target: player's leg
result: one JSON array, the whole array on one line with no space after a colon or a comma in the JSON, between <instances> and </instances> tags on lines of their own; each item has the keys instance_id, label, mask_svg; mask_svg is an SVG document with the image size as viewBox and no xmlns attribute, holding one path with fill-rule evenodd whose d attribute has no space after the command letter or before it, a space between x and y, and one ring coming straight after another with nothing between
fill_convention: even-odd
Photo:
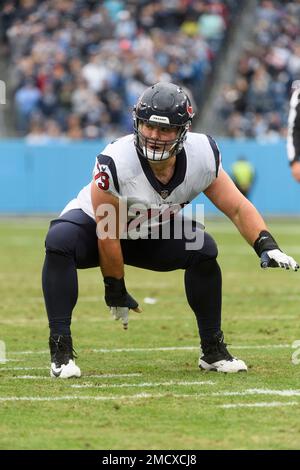
<instances>
[{"instance_id":1,"label":"player's leg","mask_svg":"<svg viewBox=\"0 0 300 470\"><path fill-rule=\"evenodd\" d=\"M64 378L80 376L80 369L75 365L71 331L71 324L72 312L76 304L78 295L77 268L84 268L93 267L99 265L98 256L96 230L95 222L80 210L73 210L51 223L46 239L46 253L42 276L43 293L49 322L50 334L49 343L51 355L51 376Z\"/></svg>"},{"instance_id":2,"label":"player's leg","mask_svg":"<svg viewBox=\"0 0 300 470\"><path fill-rule=\"evenodd\" d=\"M247 371L247 366L243 361L233 357L229 352L224 341L224 336L221 330L222 285L222 279L221 270L216 260L217 252L217 248L213 238L206 233L205 242L202 251L195 251L192 256L190 264L185 271L185 287L187 299L196 317L201 343L202 354L199 359L199 367L202 369L223 372L234 372ZM202 259L204 254L210 257L207 259Z\"/></svg>"},{"instance_id":3,"label":"player's leg","mask_svg":"<svg viewBox=\"0 0 300 470\"><path fill-rule=\"evenodd\" d=\"M187 242L191 244L191 238L187 238L163 240L140 240L132 241L128 240L122 242L123 254L125 263L147 269L158 271L169 271L179 269L185 269L185 289L188 302L196 316L203 354L199 362L201 368L226 372L235 372L248 369L243 362L232 357L227 350L221 329L222 276L220 268L217 262L217 245L209 234L202 232L203 243L200 247L187 249ZM194 225L193 230L197 230Z\"/></svg>"}]
</instances>

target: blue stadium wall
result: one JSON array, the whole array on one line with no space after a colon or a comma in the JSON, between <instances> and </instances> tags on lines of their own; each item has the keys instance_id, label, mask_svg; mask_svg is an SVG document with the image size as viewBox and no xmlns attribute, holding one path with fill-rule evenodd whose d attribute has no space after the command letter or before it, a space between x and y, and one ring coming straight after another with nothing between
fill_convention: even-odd
<instances>
[{"instance_id":1,"label":"blue stadium wall","mask_svg":"<svg viewBox=\"0 0 300 470\"><path fill-rule=\"evenodd\" d=\"M58 213L70 199L74 198L80 189L89 182L96 155L100 153L106 143L102 141L96 141L67 144L55 144L43 146L31 145L26 145L23 140L0 140L0 214L10 214ZM232 163L240 156L244 156L254 165L256 172L256 179L251 196L251 200L264 215L300 215L300 185L293 181L287 161L285 144L284 140L274 143L259 143L252 141L236 141L225 139L219 139L218 143L221 150L223 161L223 167L230 173ZM218 210L202 195L193 203L204 203L206 214L217 214Z\"/></svg>"}]
</instances>

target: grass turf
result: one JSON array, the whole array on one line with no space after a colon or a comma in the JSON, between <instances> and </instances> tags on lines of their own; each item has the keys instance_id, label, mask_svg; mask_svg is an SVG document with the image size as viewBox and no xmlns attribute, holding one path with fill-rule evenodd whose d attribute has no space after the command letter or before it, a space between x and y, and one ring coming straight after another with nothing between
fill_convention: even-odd
<instances>
[{"instance_id":1,"label":"grass turf","mask_svg":"<svg viewBox=\"0 0 300 470\"><path fill-rule=\"evenodd\" d=\"M292 363L292 343L299 338L299 273L260 269L257 257L231 224L223 219L208 221L207 228L219 245L219 261L223 271L223 327L230 351L248 362L249 374L224 375L200 372L197 367L199 341L194 317L185 300L182 271L161 274L126 267L127 288L142 303L143 314L132 313L128 331L123 331L120 324L112 320L102 299L103 289L99 270L93 269L79 272L80 297L74 313L72 332L83 377L78 380L51 380L48 376L48 331L40 283L44 252L43 243L48 224L46 220L26 219L13 219L0 221L0 321L1 327L0 340L5 341L9 362L0 365L0 449L295 449L299 448L300 416L299 366ZM283 250L300 260L300 222L296 220L271 220L269 225ZM140 374L126 377L88 377L102 374ZM153 305L143 303L144 297L156 297L157 303ZM156 350L162 347L177 347L181 350ZM35 399L39 397L41 401L17 400L23 397ZM28 370L12 370L18 367L37 368ZM94 385L86 388L78 388L73 385ZM237 408L224 408L224 405L237 405ZM279 395L282 390L295 391ZM110 349L126 349L119 353ZM19 378L24 375L38 378ZM29 350L34 354L21 354Z\"/></svg>"}]
</instances>

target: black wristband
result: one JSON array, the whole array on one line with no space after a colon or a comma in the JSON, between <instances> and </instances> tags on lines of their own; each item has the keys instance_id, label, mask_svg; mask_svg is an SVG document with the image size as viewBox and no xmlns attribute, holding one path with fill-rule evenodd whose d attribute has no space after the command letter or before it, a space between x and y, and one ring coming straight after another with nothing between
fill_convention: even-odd
<instances>
[{"instance_id":1,"label":"black wristband","mask_svg":"<svg viewBox=\"0 0 300 470\"><path fill-rule=\"evenodd\" d=\"M104 277L105 295L105 301L108 306L122 306L126 303L127 297L127 290L126 290L124 278L118 279L111 277Z\"/></svg>"},{"instance_id":2,"label":"black wristband","mask_svg":"<svg viewBox=\"0 0 300 470\"><path fill-rule=\"evenodd\" d=\"M124 278L118 279L117 279L113 277L104 277L104 282L105 288L108 288L111 292L118 293L122 294L126 292L126 290Z\"/></svg>"},{"instance_id":3,"label":"black wristband","mask_svg":"<svg viewBox=\"0 0 300 470\"><path fill-rule=\"evenodd\" d=\"M268 231L264 230L260 232L259 236L255 242L253 246L253 247L255 251L259 257L261 256L262 252L276 249L280 249L277 243L270 233Z\"/></svg>"}]
</instances>

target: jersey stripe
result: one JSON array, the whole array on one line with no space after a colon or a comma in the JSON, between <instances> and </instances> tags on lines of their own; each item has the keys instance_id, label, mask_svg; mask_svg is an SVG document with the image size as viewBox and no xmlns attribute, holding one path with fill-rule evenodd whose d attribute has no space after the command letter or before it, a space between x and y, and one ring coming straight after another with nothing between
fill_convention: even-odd
<instances>
[{"instance_id":1,"label":"jersey stripe","mask_svg":"<svg viewBox=\"0 0 300 470\"><path fill-rule=\"evenodd\" d=\"M220 164L220 153L217 145L215 141L211 136L207 135L209 142L214 154L216 167L216 176L217 178Z\"/></svg>"}]
</instances>

